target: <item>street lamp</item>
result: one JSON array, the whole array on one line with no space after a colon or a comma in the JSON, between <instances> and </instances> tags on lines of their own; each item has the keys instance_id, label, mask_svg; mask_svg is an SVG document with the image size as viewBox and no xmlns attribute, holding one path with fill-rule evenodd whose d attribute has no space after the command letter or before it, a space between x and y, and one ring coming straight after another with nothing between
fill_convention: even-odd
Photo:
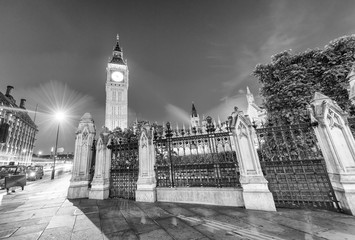
<instances>
[{"instance_id":1,"label":"street lamp","mask_svg":"<svg viewBox=\"0 0 355 240\"><path fill-rule=\"evenodd\" d=\"M53 159L53 167L52 171L51 180L53 180L55 175L55 168L56 158L58 143L59 131L60 123L65 117L65 113L60 111L55 114L55 117L58 122L57 132L56 136L56 140L54 152Z\"/></svg>"}]
</instances>

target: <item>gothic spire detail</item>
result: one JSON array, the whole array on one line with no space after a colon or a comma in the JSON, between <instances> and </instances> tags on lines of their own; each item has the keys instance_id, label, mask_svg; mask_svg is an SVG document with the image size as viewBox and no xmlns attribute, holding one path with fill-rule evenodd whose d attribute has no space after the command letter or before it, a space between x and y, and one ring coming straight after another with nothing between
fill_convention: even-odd
<instances>
[{"instance_id":1,"label":"gothic spire detail","mask_svg":"<svg viewBox=\"0 0 355 240\"><path fill-rule=\"evenodd\" d=\"M126 65L126 63L123 59L123 52L121 46L120 48L119 39L119 34L117 34L116 39L116 44L113 50L113 55L110 61L108 62L122 65Z\"/></svg>"},{"instance_id":2,"label":"gothic spire detail","mask_svg":"<svg viewBox=\"0 0 355 240\"><path fill-rule=\"evenodd\" d=\"M250 91L249 87L247 85L247 92L246 96L248 103L249 104L255 103L254 102L254 96Z\"/></svg>"},{"instance_id":3,"label":"gothic spire detail","mask_svg":"<svg viewBox=\"0 0 355 240\"><path fill-rule=\"evenodd\" d=\"M197 115L197 111L195 107L194 102L192 102L192 107L191 116L194 117L199 117Z\"/></svg>"}]
</instances>

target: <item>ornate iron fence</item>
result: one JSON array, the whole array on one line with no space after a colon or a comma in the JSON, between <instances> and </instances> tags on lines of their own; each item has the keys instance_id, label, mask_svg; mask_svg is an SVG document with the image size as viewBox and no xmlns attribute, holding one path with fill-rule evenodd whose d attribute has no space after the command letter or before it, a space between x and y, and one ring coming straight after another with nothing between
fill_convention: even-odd
<instances>
[{"instance_id":1,"label":"ornate iron fence","mask_svg":"<svg viewBox=\"0 0 355 240\"><path fill-rule=\"evenodd\" d=\"M263 172L269 183L269 188L273 195L277 207L293 207L300 208L305 207L318 208L322 208L334 210L341 210L329 179L324 159L321 150L319 149L313 128L308 122L302 124L268 127L256 129L259 144L258 152Z\"/></svg>"},{"instance_id":2,"label":"ornate iron fence","mask_svg":"<svg viewBox=\"0 0 355 240\"><path fill-rule=\"evenodd\" d=\"M114 135L110 146L108 147L112 150L111 167L110 192L110 198L116 198L135 199L136 183L138 179L138 139L136 135L132 133L114 133Z\"/></svg>"},{"instance_id":3,"label":"ornate iron fence","mask_svg":"<svg viewBox=\"0 0 355 240\"><path fill-rule=\"evenodd\" d=\"M239 187L239 170L235 152L231 138L231 133L228 128L216 127L211 122L211 118L207 118L209 122L206 128L202 129L191 128L191 129L172 130L168 122L165 129L156 130L154 134L154 142L156 150L156 163L155 168L157 180L157 187Z\"/></svg>"}]
</instances>

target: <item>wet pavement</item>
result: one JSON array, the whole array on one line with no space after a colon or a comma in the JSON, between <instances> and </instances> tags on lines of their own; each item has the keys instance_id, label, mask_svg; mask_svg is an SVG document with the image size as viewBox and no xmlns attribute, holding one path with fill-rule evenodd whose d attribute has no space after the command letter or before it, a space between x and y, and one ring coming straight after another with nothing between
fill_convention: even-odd
<instances>
[{"instance_id":1,"label":"wet pavement","mask_svg":"<svg viewBox=\"0 0 355 240\"><path fill-rule=\"evenodd\" d=\"M253 211L234 207L225 207L191 204L157 203L140 203L132 201L119 199L101 200L91 200L87 199L73 200L66 199L66 195L69 184L70 175L66 174L53 180L45 179L25 187L24 191L18 190L14 193L8 194L0 192L0 239L41 239L93 239L152 239L156 240L175 239L189 240L226 239L340 239L355 239L355 217L339 213L320 210L306 210L280 209L276 212Z\"/></svg>"}]
</instances>

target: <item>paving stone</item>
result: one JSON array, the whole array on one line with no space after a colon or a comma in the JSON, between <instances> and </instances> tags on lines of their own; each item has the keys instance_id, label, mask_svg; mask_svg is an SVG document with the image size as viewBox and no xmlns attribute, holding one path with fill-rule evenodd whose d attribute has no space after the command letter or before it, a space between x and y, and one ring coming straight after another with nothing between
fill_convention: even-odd
<instances>
[{"instance_id":1,"label":"paving stone","mask_svg":"<svg viewBox=\"0 0 355 240\"><path fill-rule=\"evenodd\" d=\"M18 214L20 215L15 217L11 216L7 217L8 218L0 219L0 224L2 224L12 222L24 221L25 220L31 219L31 218L33 214L23 215Z\"/></svg>"},{"instance_id":2,"label":"paving stone","mask_svg":"<svg viewBox=\"0 0 355 240\"><path fill-rule=\"evenodd\" d=\"M46 208L40 209L34 212L33 216L32 217L32 218L36 218L43 217L52 216L57 212L59 208L57 207L53 207L51 208Z\"/></svg>"},{"instance_id":3,"label":"paving stone","mask_svg":"<svg viewBox=\"0 0 355 240\"><path fill-rule=\"evenodd\" d=\"M218 215L219 213L213 209L206 209L205 207L201 206L194 206L192 205L191 207L187 206L185 206L188 210L197 214L200 216L209 217L209 216Z\"/></svg>"},{"instance_id":4,"label":"paving stone","mask_svg":"<svg viewBox=\"0 0 355 240\"><path fill-rule=\"evenodd\" d=\"M26 234L25 235L13 236L12 236L8 238L5 239L7 240L35 240L39 239L40 235L41 237L42 231L39 232Z\"/></svg>"},{"instance_id":5,"label":"paving stone","mask_svg":"<svg viewBox=\"0 0 355 240\"><path fill-rule=\"evenodd\" d=\"M12 228L10 229L6 229L6 230L4 229L0 230L0 239L9 237L10 236L19 229L17 228Z\"/></svg>"},{"instance_id":6,"label":"paving stone","mask_svg":"<svg viewBox=\"0 0 355 240\"><path fill-rule=\"evenodd\" d=\"M81 204L79 205L83 207L88 206L97 206L97 201L92 199L81 199L79 204Z\"/></svg>"},{"instance_id":7,"label":"paving stone","mask_svg":"<svg viewBox=\"0 0 355 240\"><path fill-rule=\"evenodd\" d=\"M49 208L56 207L60 207L64 204L62 202L58 202L56 203L48 203L42 206L42 208Z\"/></svg>"},{"instance_id":8,"label":"paving stone","mask_svg":"<svg viewBox=\"0 0 355 240\"><path fill-rule=\"evenodd\" d=\"M349 239L347 240L355 239L355 235L352 233L341 232L333 230L329 230L327 231L316 233L317 236L328 239Z\"/></svg>"},{"instance_id":9,"label":"paving stone","mask_svg":"<svg viewBox=\"0 0 355 240\"><path fill-rule=\"evenodd\" d=\"M31 218L33 214L33 212L29 213L28 211L26 214L15 212L7 212L9 213L5 213L1 214L0 219L0 224L3 223L9 222L7 220L14 218L22 217L25 216L29 216L27 217Z\"/></svg>"},{"instance_id":10,"label":"paving stone","mask_svg":"<svg viewBox=\"0 0 355 240\"><path fill-rule=\"evenodd\" d=\"M127 231L122 231L114 233L108 234L103 234L103 236L104 240L137 240L139 239L134 233L132 230L125 230Z\"/></svg>"},{"instance_id":11,"label":"paving stone","mask_svg":"<svg viewBox=\"0 0 355 240\"><path fill-rule=\"evenodd\" d=\"M108 219L102 219L101 222L101 229L104 234L108 234L117 232L130 229L129 225L128 224L124 218L110 218Z\"/></svg>"},{"instance_id":12,"label":"paving stone","mask_svg":"<svg viewBox=\"0 0 355 240\"><path fill-rule=\"evenodd\" d=\"M99 212L95 212L97 213L91 213L81 214L77 215L77 218L75 219L79 220L88 219L92 221L94 221L99 220L100 222L100 216Z\"/></svg>"},{"instance_id":13,"label":"paving stone","mask_svg":"<svg viewBox=\"0 0 355 240\"><path fill-rule=\"evenodd\" d=\"M47 229L43 232L39 239L40 240L53 240L51 239L58 240L70 240L72 231L72 228L66 227L56 227L58 228L53 228Z\"/></svg>"},{"instance_id":14,"label":"paving stone","mask_svg":"<svg viewBox=\"0 0 355 240\"><path fill-rule=\"evenodd\" d=\"M173 214L169 213L163 209L158 206L156 206L150 203L145 203L137 202L136 205L142 209L145 213L146 214L152 219L162 218L171 217L172 215Z\"/></svg>"},{"instance_id":15,"label":"paving stone","mask_svg":"<svg viewBox=\"0 0 355 240\"><path fill-rule=\"evenodd\" d=\"M115 218L122 217L122 214L119 208L114 206L112 207L99 208L99 212L100 216L101 219L110 218Z\"/></svg>"},{"instance_id":16,"label":"paving stone","mask_svg":"<svg viewBox=\"0 0 355 240\"><path fill-rule=\"evenodd\" d=\"M54 228L63 227L67 227L71 229L73 228L75 221L76 216L62 215L56 216L58 215L54 216L53 217L50 222L48 226L47 225L47 229Z\"/></svg>"},{"instance_id":17,"label":"paving stone","mask_svg":"<svg viewBox=\"0 0 355 240\"><path fill-rule=\"evenodd\" d=\"M89 219L85 219L81 220L77 218L75 222L74 229L72 230L77 231L87 229L96 229L101 230L101 224L100 219L98 219L95 221L93 221Z\"/></svg>"},{"instance_id":18,"label":"paving stone","mask_svg":"<svg viewBox=\"0 0 355 240\"><path fill-rule=\"evenodd\" d=\"M107 206L106 207L118 205L119 200L117 199L107 199L103 200L97 200L97 204L99 207L103 207Z\"/></svg>"},{"instance_id":19,"label":"paving stone","mask_svg":"<svg viewBox=\"0 0 355 240\"><path fill-rule=\"evenodd\" d=\"M195 214L187 209L183 208L176 204L172 203L159 203L158 201L157 205L161 208L165 210L167 212L171 214L176 216L179 215L190 216L194 216Z\"/></svg>"},{"instance_id":20,"label":"paving stone","mask_svg":"<svg viewBox=\"0 0 355 240\"><path fill-rule=\"evenodd\" d=\"M20 227L12 236L18 236L25 235L31 233L43 232L48 224L36 224L38 225L24 226Z\"/></svg>"},{"instance_id":21,"label":"paving stone","mask_svg":"<svg viewBox=\"0 0 355 240\"><path fill-rule=\"evenodd\" d=\"M59 208L57 212L56 211L56 215L69 215L73 216L76 214L74 214L79 208L75 206L72 206L68 207L63 207Z\"/></svg>"},{"instance_id":22,"label":"paving stone","mask_svg":"<svg viewBox=\"0 0 355 240\"><path fill-rule=\"evenodd\" d=\"M88 207L81 207L79 208L81 212L85 214L98 213L99 211L99 210L98 206L90 206Z\"/></svg>"},{"instance_id":23,"label":"paving stone","mask_svg":"<svg viewBox=\"0 0 355 240\"><path fill-rule=\"evenodd\" d=\"M138 212L136 211L131 212L127 211L122 211L122 213L128 223L135 232L138 233L148 232L159 228L159 226L143 212L141 211Z\"/></svg>"},{"instance_id":24,"label":"paving stone","mask_svg":"<svg viewBox=\"0 0 355 240\"><path fill-rule=\"evenodd\" d=\"M198 239L204 237L201 233L188 225L176 217L168 217L170 218L161 219L157 220L158 224L163 227L166 231L176 239L186 240L187 239Z\"/></svg>"},{"instance_id":25,"label":"paving stone","mask_svg":"<svg viewBox=\"0 0 355 240\"><path fill-rule=\"evenodd\" d=\"M168 240L173 239L165 230L161 229L157 229L150 232L140 234L139 237L140 240Z\"/></svg>"},{"instance_id":26,"label":"paving stone","mask_svg":"<svg viewBox=\"0 0 355 240\"><path fill-rule=\"evenodd\" d=\"M212 239L235 240L244 240L249 239L251 238L246 238L240 235L236 234L235 234L232 232L221 229L219 229L209 225L198 225L193 227L195 229L202 233L209 238Z\"/></svg>"},{"instance_id":27,"label":"paving stone","mask_svg":"<svg viewBox=\"0 0 355 240\"><path fill-rule=\"evenodd\" d=\"M78 231L74 231L71 236L71 240L103 240L103 236L100 230L100 229L95 228L91 228L91 229L80 230Z\"/></svg>"},{"instance_id":28,"label":"paving stone","mask_svg":"<svg viewBox=\"0 0 355 240\"><path fill-rule=\"evenodd\" d=\"M6 224L0 224L0 229L3 230L14 228L22 227L26 226L30 226L40 224L48 224L50 220L53 217L46 217L42 218L38 218L21 221L5 223Z\"/></svg>"}]
</instances>

